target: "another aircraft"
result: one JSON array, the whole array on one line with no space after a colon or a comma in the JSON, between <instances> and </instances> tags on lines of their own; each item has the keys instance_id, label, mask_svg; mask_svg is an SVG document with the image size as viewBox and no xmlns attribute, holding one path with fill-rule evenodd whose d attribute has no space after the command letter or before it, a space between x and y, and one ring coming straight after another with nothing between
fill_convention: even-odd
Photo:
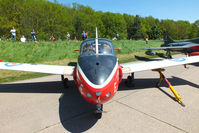
<instances>
[{"instance_id":1,"label":"another aircraft","mask_svg":"<svg viewBox=\"0 0 199 133\"><path fill-rule=\"evenodd\" d=\"M96 105L96 109L95 114L97 118L101 118L103 109L103 104L111 99L116 93L118 89L119 84L122 80L123 75L124 73L131 74L127 79L127 84L131 84L133 80L133 72L156 69L161 68L183 64L199 62L199 56L181 58L177 60L171 59L147 62L135 63L123 64L119 65L116 57L115 50L113 44L110 40L99 38L98 40L97 33L97 28L96 31L96 39L88 39L82 42L80 49L75 51L80 51L80 55L79 55L77 64L75 67L71 66L44 65L37 64L15 63L4 62L0 62L0 69L25 71L55 74L61 75L63 83L64 82L66 86L68 79L64 77L64 75L69 76L73 76L74 81L78 87L78 89L83 98L89 102Z\"/></svg>"},{"instance_id":2,"label":"another aircraft","mask_svg":"<svg viewBox=\"0 0 199 133\"><path fill-rule=\"evenodd\" d=\"M145 48L143 49L150 50L163 50L167 51L166 54L168 58L172 58L171 53L171 51L181 52L185 54L185 55L194 56L199 55L199 38L192 39L184 41L173 41L169 35L165 33L164 36L164 44L161 45L161 47L151 48Z\"/></svg>"}]
</instances>

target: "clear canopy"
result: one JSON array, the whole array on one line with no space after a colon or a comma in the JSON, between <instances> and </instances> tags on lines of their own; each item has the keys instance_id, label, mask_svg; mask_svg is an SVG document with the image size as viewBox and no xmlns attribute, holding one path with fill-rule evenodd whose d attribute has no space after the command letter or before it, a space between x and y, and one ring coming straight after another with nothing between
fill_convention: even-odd
<instances>
[{"instance_id":1,"label":"clear canopy","mask_svg":"<svg viewBox=\"0 0 199 133\"><path fill-rule=\"evenodd\" d=\"M114 52L114 50L112 42L106 39L99 39L98 42L98 54L108 55L112 55L116 54ZM87 40L82 43L81 46L81 55L95 55L96 53L96 39L90 39L92 40Z\"/></svg>"}]
</instances>

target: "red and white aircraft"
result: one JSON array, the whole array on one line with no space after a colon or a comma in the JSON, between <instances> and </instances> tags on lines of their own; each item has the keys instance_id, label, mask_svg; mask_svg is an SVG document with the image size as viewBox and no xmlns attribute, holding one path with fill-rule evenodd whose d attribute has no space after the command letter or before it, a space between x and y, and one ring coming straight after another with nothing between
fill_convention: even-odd
<instances>
[{"instance_id":1,"label":"red and white aircraft","mask_svg":"<svg viewBox=\"0 0 199 133\"><path fill-rule=\"evenodd\" d=\"M168 59L156 61L136 63L124 64L119 65L115 54L115 50L113 44L110 40L106 39L98 38L96 34L96 39L88 39L83 42L80 47L80 53L76 67L70 66L44 65L38 64L14 63L4 62L0 62L0 69L25 71L32 72L48 73L61 75L64 82L67 82L67 78L64 78L64 75L69 76L73 76L74 81L78 87L79 91L85 100L93 104L96 104L96 111L95 113L98 118L101 118L102 113L103 103L107 102L114 96L118 89L119 84L121 81L124 73L130 74L135 72L155 69L184 64L199 62L199 56L181 58L177 60L173 59ZM97 30L96 33L97 35Z\"/></svg>"}]
</instances>

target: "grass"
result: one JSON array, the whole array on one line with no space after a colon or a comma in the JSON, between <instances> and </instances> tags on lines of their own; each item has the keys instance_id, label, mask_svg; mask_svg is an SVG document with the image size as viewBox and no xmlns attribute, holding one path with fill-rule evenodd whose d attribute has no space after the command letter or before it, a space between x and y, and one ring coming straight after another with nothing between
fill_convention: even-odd
<instances>
[{"instance_id":1,"label":"grass","mask_svg":"<svg viewBox=\"0 0 199 133\"><path fill-rule=\"evenodd\" d=\"M72 58L76 58L78 56L78 52L74 52L73 49L75 49L79 48L80 44L80 42L68 41L57 41L53 43L51 42L46 42L42 41L38 43L28 42L27 43L13 42L1 41L0 44L0 59L1 57L4 61L13 62L20 62L33 63L47 61L59 60L67 58L68 59Z\"/></svg>"},{"instance_id":2,"label":"grass","mask_svg":"<svg viewBox=\"0 0 199 133\"><path fill-rule=\"evenodd\" d=\"M24 43L18 42L0 41L0 59L3 59L4 62L13 62L34 63L46 64L63 65L74 64L74 62L77 62L77 58L79 54L79 52L75 52L74 49L79 49L81 42L67 41L57 41L53 43L52 42L48 42L42 41L37 43L31 42ZM137 41L133 40L121 40L117 41L113 41L114 47L118 48L122 49L116 52L120 64L121 63L138 60L134 57L137 56L151 58L158 57L156 56L152 56L152 57L145 55L145 51L140 49L143 48L150 47L144 42L146 41L140 40ZM28 72L12 71L4 70L0 70L0 83L2 83L20 80L39 77L48 75L50 74L32 73ZM158 47L164 42L152 40L148 42L151 44L151 47Z\"/></svg>"}]
</instances>

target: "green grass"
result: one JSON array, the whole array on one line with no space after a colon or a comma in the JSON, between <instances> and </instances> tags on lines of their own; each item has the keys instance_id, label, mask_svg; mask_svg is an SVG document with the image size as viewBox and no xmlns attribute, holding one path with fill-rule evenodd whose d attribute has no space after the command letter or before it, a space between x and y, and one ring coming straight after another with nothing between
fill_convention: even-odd
<instances>
[{"instance_id":1,"label":"green grass","mask_svg":"<svg viewBox=\"0 0 199 133\"><path fill-rule=\"evenodd\" d=\"M148 45L147 43L146 45L145 41L141 40L120 40L118 41L113 41L114 47L117 48L121 48L121 50L116 53L121 54L126 54L138 52L143 52L145 51L141 49L144 48L148 48L150 43L151 47L161 47L159 46L163 43L162 41L150 40Z\"/></svg>"},{"instance_id":2,"label":"green grass","mask_svg":"<svg viewBox=\"0 0 199 133\"><path fill-rule=\"evenodd\" d=\"M74 49L79 49L81 42L67 41L57 41L53 42L55 43L42 41L37 43L31 42L22 43L20 42L0 41L0 59L3 59L4 62L14 62L35 63L48 64L65 65L69 64L71 62L76 62L79 54L79 52L75 52ZM117 41L113 41L114 47L116 48L120 48L120 50L116 52L118 58L120 63L128 62L138 60L134 57L137 56L151 58L158 57L156 56L149 56L145 55L145 50L141 50L141 48L145 48L150 46L145 43L145 41L141 40L136 41L134 40L121 40ZM14 71L0 70L0 83L10 82L20 80L34 78L49 75L47 74L36 73L24 72ZM152 40L148 42L151 46L152 47L158 47L164 42Z\"/></svg>"},{"instance_id":3,"label":"green grass","mask_svg":"<svg viewBox=\"0 0 199 133\"><path fill-rule=\"evenodd\" d=\"M0 79L0 83L12 82L15 81L28 79L40 77L47 76L50 74L38 73L27 73L25 74L18 75L16 76L12 76L4 78L2 78Z\"/></svg>"},{"instance_id":4,"label":"green grass","mask_svg":"<svg viewBox=\"0 0 199 133\"><path fill-rule=\"evenodd\" d=\"M53 42L55 43L42 41L37 43L31 42L23 43L19 42L1 41L0 42L0 59L3 59L3 61L12 62L19 62L34 63L48 61L77 58L79 54L79 52L72 51L75 49L79 49L81 42L67 41L57 41ZM118 54L127 54L137 52L145 52L140 48L144 48L148 47L145 43L145 41L140 40L136 41L132 40L121 40L117 41L113 41L114 46L122 49L116 52ZM149 41L152 47L158 47L163 42L157 41Z\"/></svg>"},{"instance_id":5,"label":"green grass","mask_svg":"<svg viewBox=\"0 0 199 133\"><path fill-rule=\"evenodd\" d=\"M4 61L15 62L26 62L31 63L47 61L58 60L66 58L74 58L78 56L78 52L74 52L73 49L75 49L79 48L80 44L80 42L68 41L57 41L53 43L51 42L45 42L43 41L38 43L30 42L25 43L15 42L7 42L1 41L0 44L0 59L1 57Z\"/></svg>"}]
</instances>

